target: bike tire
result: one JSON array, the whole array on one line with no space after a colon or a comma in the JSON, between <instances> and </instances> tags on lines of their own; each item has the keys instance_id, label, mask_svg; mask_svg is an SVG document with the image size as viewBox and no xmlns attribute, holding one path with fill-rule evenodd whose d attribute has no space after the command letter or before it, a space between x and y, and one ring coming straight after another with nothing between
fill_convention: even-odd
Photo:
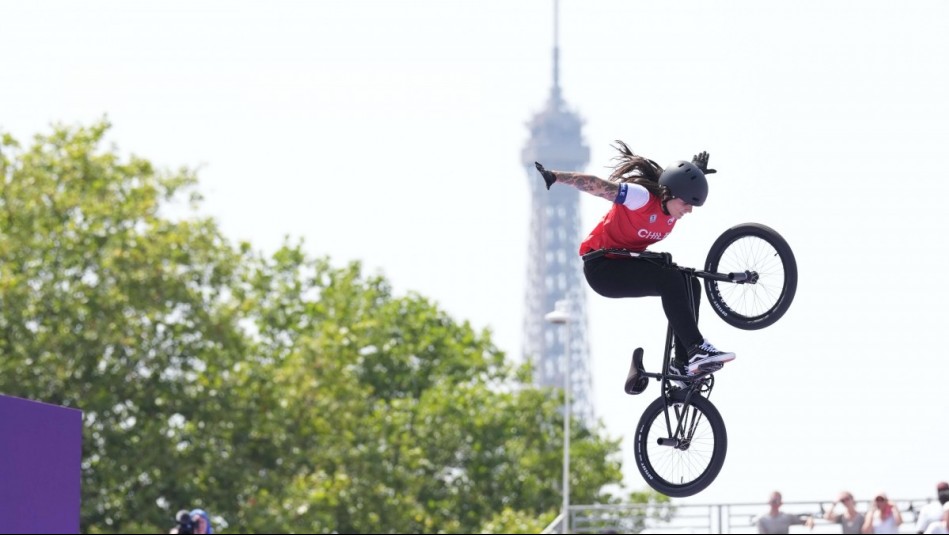
<instances>
[{"instance_id":1,"label":"bike tire","mask_svg":"<svg viewBox=\"0 0 949 535\"><path fill-rule=\"evenodd\" d=\"M653 401L642 414L635 433L634 457L641 474L649 486L661 493L671 497L685 497L694 495L708 487L716 478L723 466L727 450L727 435L724 422L719 412L709 400L696 393L691 398L687 409L699 418L696 431L692 435L689 446L683 450L677 447L659 445L658 439L668 437L665 415L666 397L661 397ZM669 394L671 402L680 409L684 406L685 390L677 390ZM677 425L672 416L673 426Z\"/></svg>"},{"instance_id":2,"label":"bike tire","mask_svg":"<svg viewBox=\"0 0 949 535\"><path fill-rule=\"evenodd\" d=\"M778 232L767 226L755 223L744 223L726 230L713 244L709 251L705 266L706 271L721 273L752 271L757 273L759 277L756 283L738 283L705 279L706 294L713 309L719 317L732 326L745 330L756 330L770 326L784 316L793 301L796 291L798 279L796 260L788 243Z\"/></svg>"}]
</instances>

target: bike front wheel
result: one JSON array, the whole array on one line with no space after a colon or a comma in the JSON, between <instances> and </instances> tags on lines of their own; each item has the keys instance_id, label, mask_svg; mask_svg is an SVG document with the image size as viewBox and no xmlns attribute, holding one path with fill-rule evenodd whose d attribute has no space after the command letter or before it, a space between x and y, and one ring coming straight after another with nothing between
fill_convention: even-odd
<instances>
[{"instance_id":1,"label":"bike front wheel","mask_svg":"<svg viewBox=\"0 0 949 535\"><path fill-rule=\"evenodd\" d=\"M648 484L657 491L671 497L684 497L691 496L705 489L715 480L724 463L727 447L727 435L723 419L712 403L697 393L685 405L685 390L671 392L668 399L669 423L672 428L671 434L666 418L667 398L661 397L652 402L645 410L636 429L634 456L640 472Z\"/></svg>"},{"instance_id":2,"label":"bike front wheel","mask_svg":"<svg viewBox=\"0 0 949 535\"><path fill-rule=\"evenodd\" d=\"M798 276L795 258L786 240L772 228L756 223L745 223L728 229L713 244L708 254L705 267L706 271L716 273L736 273L751 272L757 275L757 281L739 283L709 279L705 280L706 294L716 314L729 324L744 330L756 330L772 325L786 313L796 293Z\"/></svg>"}]
</instances>

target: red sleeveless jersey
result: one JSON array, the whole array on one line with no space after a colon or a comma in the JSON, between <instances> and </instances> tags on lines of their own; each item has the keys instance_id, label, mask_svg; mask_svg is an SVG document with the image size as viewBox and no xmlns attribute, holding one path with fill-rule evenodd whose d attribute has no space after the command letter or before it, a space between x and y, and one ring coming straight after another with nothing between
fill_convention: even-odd
<instances>
[{"instance_id":1,"label":"red sleeveless jersey","mask_svg":"<svg viewBox=\"0 0 949 535\"><path fill-rule=\"evenodd\" d=\"M579 250L580 256L596 249L617 248L640 252L649 246L667 237L675 226L676 218L663 213L660 198L651 194L649 200L642 208L632 210L619 203L614 203L610 209L587 237L582 242Z\"/></svg>"}]
</instances>

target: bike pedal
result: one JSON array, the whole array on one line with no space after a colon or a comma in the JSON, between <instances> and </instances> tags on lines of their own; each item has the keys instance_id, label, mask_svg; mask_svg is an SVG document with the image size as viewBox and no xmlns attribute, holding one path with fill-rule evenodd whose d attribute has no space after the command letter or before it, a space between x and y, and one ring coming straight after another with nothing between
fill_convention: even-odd
<instances>
[{"instance_id":1,"label":"bike pedal","mask_svg":"<svg viewBox=\"0 0 949 535\"><path fill-rule=\"evenodd\" d=\"M714 373L720 370L724 367L724 363L717 362L715 363L709 363L708 365L699 367L698 372L704 374L709 374Z\"/></svg>"}]
</instances>

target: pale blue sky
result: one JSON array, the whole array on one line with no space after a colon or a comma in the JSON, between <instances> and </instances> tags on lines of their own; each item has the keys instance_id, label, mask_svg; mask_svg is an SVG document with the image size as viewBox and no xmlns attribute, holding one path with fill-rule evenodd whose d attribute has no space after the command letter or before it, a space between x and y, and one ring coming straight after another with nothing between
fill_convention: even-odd
<instances>
[{"instance_id":1,"label":"pale blue sky","mask_svg":"<svg viewBox=\"0 0 949 535\"><path fill-rule=\"evenodd\" d=\"M605 174L614 138L663 163L708 150L715 168L708 203L685 218L660 249L671 251L682 264L700 265L714 237L733 225L751 220L773 226L791 242L801 273L797 299L786 317L769 329L745 332L726 325L703 303L701 327L712 342L739 355L719 376L712 399L724 416L729 434L728 458L715 484L688 502L765 501L772 490L782 490L786 501L829 498L845 487L864 500L880 488L900 497L930 497L936 480L949 479L945 341L947 288L943 280L949 150L949 3L938 1L673 2L617 0L561 0L561 82L565 99L585 120L584 134L591 151L590 172ZM493 330L497 344L516 359L520 348L529 214L527 178L519 160L530 117L542 108L551 86L552 0L348 1L313 2L0 2L0 128L25 141L54 122L87 123L107 114L118 146L167 167L198 166L205 206L231 238L273 250L286 235L304 238L312 255L329 255L337 266L356 259L390 279L399 292L417 291L435 300L456 318ZM656 384L636 399L622 393L622 382L633 347L644 345L647 366L656 367L665 323L658 300L606 300L590 292L587 297L596 407L609 435L630 440L641 411L658 393ZM609 205L593 197L582 199L584 231L592 227ZM623 458L630 488L645 488L626 445Z\"/></svg>"}]
</instances>

